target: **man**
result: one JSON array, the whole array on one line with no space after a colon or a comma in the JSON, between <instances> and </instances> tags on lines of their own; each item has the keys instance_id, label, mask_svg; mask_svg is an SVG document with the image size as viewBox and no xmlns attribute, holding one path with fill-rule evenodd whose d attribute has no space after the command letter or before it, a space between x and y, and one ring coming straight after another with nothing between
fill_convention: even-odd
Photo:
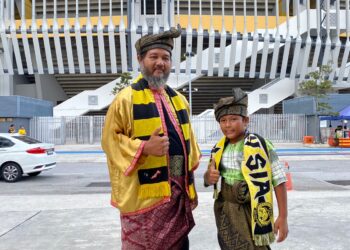
<instances>
[{"instance_id":1,"label":"man","mask_svg":"<svg viewBox=\"0 0 350 250\"><path fill-rule=\"evenodd\" d=\"M194 225L192 210L197 206L197 196L194 186L193 172L199 164L200 154L199 148L195 140L189 119L188 104L184 96L166 85L171 67L171 53L173 46L173 38L180 36L181 30L172 29L163 33L141 37L135 44L142 75L130 86L121 91L110 106L106 117L102 140L102 146L107 156L112 190L111 203L121 211L122 249L189 249L188 234Z\"/></svg>"}]
</instances>

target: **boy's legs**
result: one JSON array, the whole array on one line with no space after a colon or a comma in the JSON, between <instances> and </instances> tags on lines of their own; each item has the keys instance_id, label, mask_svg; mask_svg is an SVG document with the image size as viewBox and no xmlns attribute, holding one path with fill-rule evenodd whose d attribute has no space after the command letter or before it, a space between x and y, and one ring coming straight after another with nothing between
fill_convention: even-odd
<instances>
[{"instance_id":1,"label":"boy's legs","mask_svg":"<svg viewBox=\"0 0 350 250\"><path fill-rule=\"evenodd\" d=\"M222 188L218 198L215 202L214 207L215 216L218 233L218 239L220 247L225 250L238 249L246 249L263 250L270 249L268 246L258 247L253 242L251 230L251 210L250 205L249 192L243 192L247 187L245 183L235 184L232 186L228 185L223 182ZM245 194L246 197L241 197L241 194Z\"/></svg>"}]
</instances>

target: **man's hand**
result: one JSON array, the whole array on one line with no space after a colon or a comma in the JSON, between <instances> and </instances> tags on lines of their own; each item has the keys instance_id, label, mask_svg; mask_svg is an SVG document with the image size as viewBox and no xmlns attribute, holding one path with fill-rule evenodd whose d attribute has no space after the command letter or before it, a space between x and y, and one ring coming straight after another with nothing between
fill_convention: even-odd
<instances>
[{"instance_id":1,"label":"man's hand","mask_svg":"<svg viewBox=\"0 0 350 250\"><path fill-rule=\"evenodd\" d=\"M169 138L166 136L159 136L159 132L161 131L161 128L157 128L152 134L148 141L146 141L143 151L144 156L145 155L162 156L168 153L169 147Z\"/></svg>"},{"instance_id":2,"label":"man's hand","mask_svg":"<svg viewBox=\"0 0 350 250\"><path fill-rule=\"evenodd\" d=\"M212 185L217 183L220 177L220 173L219 171L215 169L215 161L213 160L212 159L209 167L204 176L205 180L205 183L208 185Z\"/></svg>"},{"instance_id":3,"label":"man's hand","mask_svg":"<svg viewBox=\"0 0 350 250\"><path fill-rule=\"evenodd\" d=\"M278 216L275 222L274 227L274 232L277 236L278 233L277 242L281 242L285 240L287 238L289 230L288 229L287 219L282 217Z\"/></svg>"}]
</instances>

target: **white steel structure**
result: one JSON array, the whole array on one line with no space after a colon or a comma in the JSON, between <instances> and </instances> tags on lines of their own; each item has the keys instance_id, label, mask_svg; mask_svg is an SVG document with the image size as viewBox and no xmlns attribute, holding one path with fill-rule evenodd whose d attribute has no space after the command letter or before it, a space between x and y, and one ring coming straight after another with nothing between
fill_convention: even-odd
<instances>
[{"instance_id":1,"label":"white steel structure","mask_svg":"<svg viewBox=\"0 0 350 250\"><path fill-rule=\"evenodd\" d=\"M348 0L198 0L191 1L167 0L135 0L131 1L93 0L80 1L76 0L0 0L0 95L9 95L14 94L13 86L14 76L33 75L43 85L42 75L83 74L115 74L129 71L136 75L139 71L133 44L142 34L158 32L180 24L182 28L182 36L176 40L173 56L173 67L170 84L174 87L180 89L198 78L216 76L222 78L262 79L266 84L260 84L252 88L248 112L252 113L262 108L269 108L294 93L298 83L309 77L308 73L327 63L332 62L333 71L329 78L340 88L350 88L350 41L350 9ZM104 108L111 102L110 91L115 83L111 83L98 89L83 93L55 107L55 115L80 115L92 110Z\"/></svg>"}]
</instances>

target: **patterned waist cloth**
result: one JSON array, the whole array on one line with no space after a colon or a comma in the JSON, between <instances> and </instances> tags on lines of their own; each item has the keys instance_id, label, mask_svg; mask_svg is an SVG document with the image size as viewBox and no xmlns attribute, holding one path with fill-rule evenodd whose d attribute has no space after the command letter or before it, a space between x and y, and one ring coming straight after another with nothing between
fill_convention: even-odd
<instances>
[{"instance_id":1,"label":"patterned waist cloth","mask_svg":"<svg viewBox=\"0 0 350 250\"><path fill-rule=\"evenodd\" d=\"M223 179L221 183L221 195L224 200L228 202L242 204L250 202L250 196L248 186L246 182L242 181L236 182L232 185L227 184L224 179Z\"/></svg>"},{"instance_id":2,"label":"patterned waist cloth","mask_svg":"<svg viewBox=\"0 0 350 250\"><path fill-rule=\"evenodd\" d=\"M170 167L169 166L170 176L173 177L185 176L184 160L184 156L182 155L170 155L169 159L169 163Z\"/></svg>"},{"instance_id":3,"label":"patterned waist cloth","mask_svg":"<svg viewBox=\"0 0 350 250\"><path fill-rule=\"evenodd\" d=\"M170 167L169 167L171 186L171 194L170 201L159 206L145 213L136 215L125 216L121 216L122 238L122 250L137 250L142 249L146 250L175 249L187 249L186 245L188 244L188 234L195 225L190 205L190 201L185 190L185 180L184 157L180 155L170 156Z\"/></svg>"},{"instance_id":4,"label":"patterned waist cloth","mask_svg":"<svg viewBox=\"0 0 350 250\"><path fill-rule=\"evenodd\" d=\"M227 184L224 179L222 179L221 188L218 199L215 201L214 210L217 228L219 245L222 250L240 249L251 250L266 250L270 249L269 246L256 246L253 241L251 230L251 219L250 196L248 187L246 182L242 181L235 183L232 185Z\"/></svg>"}]
</instances>

